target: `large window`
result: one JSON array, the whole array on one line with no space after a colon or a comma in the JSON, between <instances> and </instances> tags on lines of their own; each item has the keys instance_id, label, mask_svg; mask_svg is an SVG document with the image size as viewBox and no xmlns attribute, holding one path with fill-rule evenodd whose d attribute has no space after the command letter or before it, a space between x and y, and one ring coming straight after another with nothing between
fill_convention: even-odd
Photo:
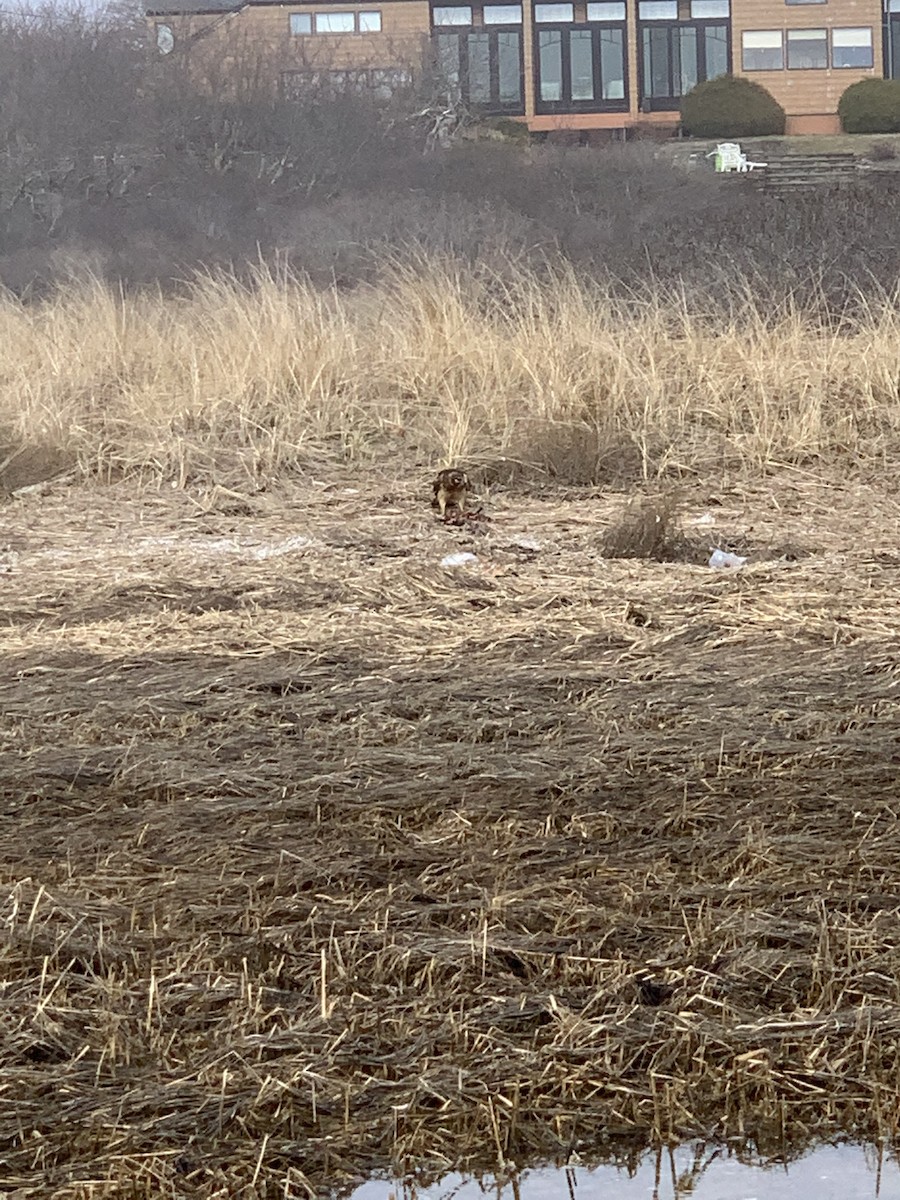
<instances>
[{"instance_id":1,"label":"large window","mask_svg":"<svg viewBox=\"0 0 900 1200\"><path fill-rule=\"evenodd\" d=\"M534 7L534 19L536 23L555 23L572 22L574 18L574 5L570 3L536 3Z\"/></svg>"},{"instance_id":2,"label":"large window","mask_svg":"<svg viewBox=\"0 0 900 1200\"><path fill-rule=\"evenodd\" d=\"M743 33L742 62L744 71L765 70L782 70L786 65L789 70L840 68L866 69L874 66L873 35L871 27L834 28L830 32L830 57L829 52L829 30L815 29L763 31L747 31Z\"/></svg>"},{"instance_id":3,"label":"large window","mask_svg":"<svg viewBox=\"0 0 900 1200\"><path fill-rule=\"evenodd\" d=\"M355 33L355 17L353 12L316 12L315 17L315 30L316 34L331 33Z\"/></svg>"},{"instance_id":4,"label":"large window","mask_svg":"<svg viewBox=\"0 0 900 1200\"><path fill-rule=\"evenodd\" d=\"M725 23L702 22L664 23L651 22L641 25L641 87L643 107L653 110L678 109L681 98L697 84L729 72L729 26Z\"/></svg>"},{"instance_id":5,"label":"large window","mask_svg":"<svg viewBox=\"0 0 900 1200\"><path fill-rule=\"evenodd\" d=\"M782 30L772 30L768 31L745 31L742 35L742 67L744 71L769 70L782 70L784 65L783 36Z\"/></svg>"},{"instance_id":6,"label":"large window","mask_svg":"<svg viewBox=\"0 0 900 1200\"><path fill-rule=\"evenodd\" d=\"M787 30L787 69L823 69L828 67L828 52L827 31L823 29L812 29L808 30Z\"/></svg>"},{"instance_id":7,"label":"large window","mask_svg":"<svg viewBox=\"0 0 900 1200\"><path fill-rule=\"evenodd\" d=\"M437 69L449 94L485 111L520 113L523 109L521 29L509 28L470 28L466 31L453 32L437 29L434 35Z\"/></svg>"},{"instance_id":8,"label":"large window","mask_svg":"<svg viewBox=\"0 0 900 1200\"><path fill-rule=\"evenodd\" d=\"M510 25L522 25L522 6L518 4L498 4L496 5L486 5L483 10L483 22L485 26L496 24Z\"/></svg>"},{"instance_id":9,"label":"large window","mask_svg":"<svg viewBox=\"0 0 900 1200\"><path fill-rule=\"evenodd\" d=\"M601 2L588 2L586 8L588 21L609 23L624 22L626 18L626 8L624 0L601 0Z\"/></svg>"},{"instance_id":10,"label":"large window","mask_svg":"<svg viewBox=\"0 0 900 1200\"><path fill-rule=\"evenodd\" d=\"M432 9L432 22L434 26L470 26L472 22L472 8L465 6L443 6Z\"/></svg>"},{"instance_id":11,"label":"large window","mask_svg":"<svg viewBox=\"0 0 900 1200\"><path fill-rule=\"evenodd\" d=\"M710 19L730 18L730 5L729 0L691 0L690 15L693 20Z\"/></svg>"},{"instance_id":12,"label":"large window","mask_svg":"<svg viewBox=\"0 0 900 1200\"><path fill-rule=\"evenodd\" d=\"M860 28L836 28L832 30L832 67L837 68L870 68L874 66L873 43L873 34L870 26Z\"/></svg>"},{"instance_id":13,"label":"large window","mask_svg":"<svg viewBox=\"0 0 900 1200\"><path fill-rule=\"evenodd\" d=\"M380 11L340 12L293 13L289 14L289 23L290 33L295 36L303 36L312 34L353 33L365 33L380 32L382 27L382 16Z\"/></svg>"},{"instance_id":14,"label":"large window","mask_svg":"<svg viewBox=\"0 0 900 1200\"><path fill-rule=\"evenodd\" d=\"M565 111L622 111L626 105L625 62L625 26L590 24L537 29L535 34L538 79L537 94L537 112L542 113Z\"/></svg>"},{"instance_id":15,"label":"large window","mask_svg":"<svg viewBox=\"0 0 900 1200\"><path fill-rule=\"evenodd\" d=\"M884 68L885 76L889 78L900 78L900 0L888 0L884 29L883 45L884 49Z\"/></svg>"},{"instance_id":16,"label":"large window","mask_svg":"<svg viewBox=\"0 0 900 1200\"><path fill-rule=\"evenodd\" d=\"M638 16L641 21L678 21L678 5L677 0L639 0L638 9Z\"/></svg>"}]
</instances>

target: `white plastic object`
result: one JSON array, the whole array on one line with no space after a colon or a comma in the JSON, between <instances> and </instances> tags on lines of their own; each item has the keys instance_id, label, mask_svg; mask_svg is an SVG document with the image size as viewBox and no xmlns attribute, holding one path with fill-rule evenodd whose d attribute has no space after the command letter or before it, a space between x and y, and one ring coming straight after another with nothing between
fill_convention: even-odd
<instances>
[{"instance_id":1,"label":"white plastic object","mask_svg":"<svg viewBox=\"0 0 900 1200\"><path fill-rule=\"evenodd\" d=\"M743 567L747 561L746 557L738 555L718 549L713 549L709 561L709 566L714 569L738 569Z\"/></svg>"}]
</instances>

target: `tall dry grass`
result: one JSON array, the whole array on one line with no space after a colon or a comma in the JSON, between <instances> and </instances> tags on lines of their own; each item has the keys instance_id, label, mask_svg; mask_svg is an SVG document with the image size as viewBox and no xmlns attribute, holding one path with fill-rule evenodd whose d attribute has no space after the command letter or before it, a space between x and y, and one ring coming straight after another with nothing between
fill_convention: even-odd
<instances>
[{"instance_id":1,"label":"tall dry grass","mask_svg":"<svg viewBox=\"0 0 900 1200\"><path fill-rule=\"evenodd\" d=\"M510 463L573 481L592 482L624 473L638 479L727 468L758 473L778 464L819 461L877 464L891 460L900 446L900 301L885 295L869 300L852 327L829 326L793 305L770 311L750 294L727 311L698 312L678 292L658 290L624 299L564 268L540 275L525 269L492 273L437 259L410 265L388 264L377 283L341 292L260 267L246 283L222 274L201 274L176 297L153 293L123 294L96 280L72 282L43 303L27 305L9 295L0 299L0 428L7 448L53 445L71 453L83 473L150 473L182 483L202 477L260 482L321 461Z\"/></svg>"}]
</instances>

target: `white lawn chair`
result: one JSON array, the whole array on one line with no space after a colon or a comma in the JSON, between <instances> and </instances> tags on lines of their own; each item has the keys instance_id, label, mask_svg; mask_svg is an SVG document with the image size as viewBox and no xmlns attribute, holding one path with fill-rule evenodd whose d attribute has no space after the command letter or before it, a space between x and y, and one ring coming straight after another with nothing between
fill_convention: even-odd
<instances>
[{"instance_id":1,"label":"white lawn chair","mask_svg":"<svg viewBox=\"0 0 900 1200\"><path fill-rule=\"evenodd\" d=\"M767 167L767 163L750 161L738 143L721 143L705 157L715 157L715 168L717 172L728 172L732 171L745 172L758 168Z\"/></svg>"}]
</instances>

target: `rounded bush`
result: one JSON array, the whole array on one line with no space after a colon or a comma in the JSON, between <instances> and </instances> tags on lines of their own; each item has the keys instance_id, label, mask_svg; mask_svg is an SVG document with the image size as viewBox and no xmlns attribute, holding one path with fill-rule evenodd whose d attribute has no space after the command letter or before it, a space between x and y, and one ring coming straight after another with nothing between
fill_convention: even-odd
<instances>
[{"instance_id":1,"label":"rounded bush","mask_svg":"<svg viewBox=\"0 0 900 1200\"><path fill-rule=\"evenodd\" d=\"M846 133L885 133L900 132L900 79L880 79L870 78L851 84L841 96L838 107L842 128Z\"/></svg>"},{"instance_id":2,"label":"rounded bush","mask_svg":"<svg viewBox=\"0 0 900 1200\"><path fill-rule=\"evenodd\" d=\"M742 137L779 135L785 132L785 111L766 89L752 80L728 75L724 75L697 85L681 100L681 121L685 133L698 137Z\"/></svg>"}]
</instances>

